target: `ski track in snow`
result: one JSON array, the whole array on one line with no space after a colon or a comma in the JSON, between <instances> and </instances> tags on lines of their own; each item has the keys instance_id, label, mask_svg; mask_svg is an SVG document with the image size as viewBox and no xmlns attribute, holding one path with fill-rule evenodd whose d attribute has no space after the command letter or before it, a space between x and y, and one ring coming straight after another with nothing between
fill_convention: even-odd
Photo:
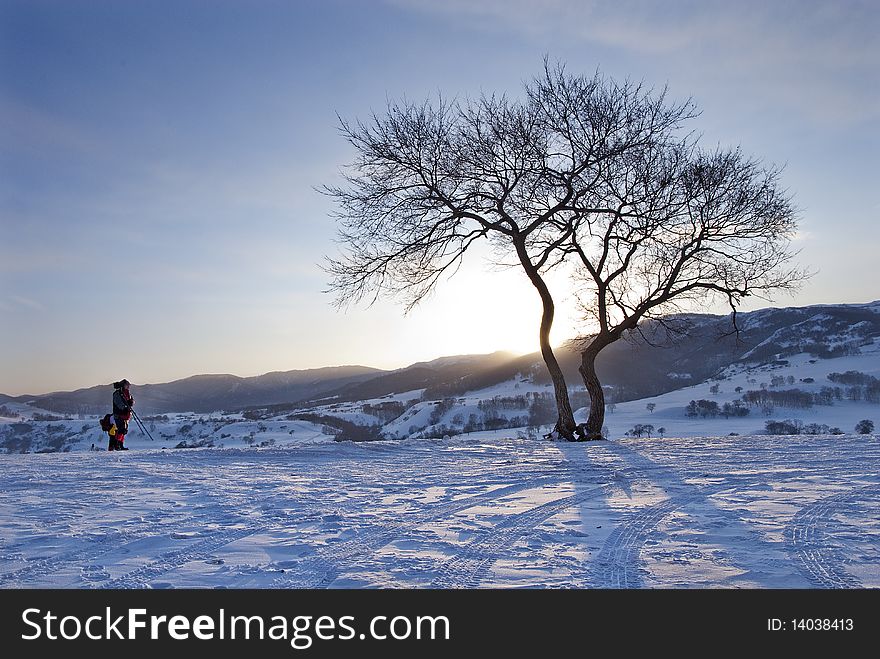
<instances>
[{"instance_id":1,"label":"ski track in snow","mask_svg":"<svg viewBox=\"0 0 880 659\"><path fill-rule=\"evenodd\" d=\"M872 437L841 439L755 437L628 440L574 444L518 439L453 439L305 447L292 450L212 450L177 453L146 451L119 456L62 454L0 457L0 587L146 588L153 587L243 587L314 588L364 586L475 588L487 585L622 588L701 586L880 588L880 529L874 512L880 499L880 443ZM528 567L535 547L535 571L492 569L499 561Z\"/></svg>"}]
</instances>

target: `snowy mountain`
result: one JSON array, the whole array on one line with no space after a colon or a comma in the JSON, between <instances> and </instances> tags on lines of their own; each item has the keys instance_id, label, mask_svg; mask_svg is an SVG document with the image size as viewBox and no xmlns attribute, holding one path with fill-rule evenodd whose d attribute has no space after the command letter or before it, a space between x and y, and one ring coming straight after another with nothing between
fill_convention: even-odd
<instances>
[{"instance_id":1,"label":"snowy mountain","mask_svg":"<svg viewBox=\"0 0 880 659\"><path fill-rule=\"evenodd\" d=\"M736 364L762 364L802 352L823 359L854 354L880 336L880 302L861 305L824 305L799 308L767 309L736 315L737 335L732 317L701 314L678 315L666 319L667 325L645 322L641 332L608 347L598 358L597 369L603 384L612 387L617 402L654 396L703 381ZM525 376L538 383L550 382L538 352L518 357L504 351L490 354L444 357L388 372L358 365L273 373L246 378L229 375L199 375L169 383L138 385L135 380L139 409L145 413L233 411L272 405L293 409L311 400L314 406L326 399L351 402L420 389L429 397L439 398L462 395ZM109 386L102 385L74 391L35 396L1 397L0 401L27 402L37 408L61 414L98 414L106 408ZM573 344L556 349L570 388L583 386L578 371L579 355ZM683 338L669 333L667 324L687 331Z\"/></svg>"},{"instance_id":2,"label":"snowy mountain","mask_svg":"<svg viewBox=\"0 0 880 659\"><path fill-rule=\"evenodd\" d=\"M603 383L614 386L617 401L632 400L656 395L701 382L719 374L732 365L755 366L802 353L821 359L855 354L880 336L880 302L864 305L825 305L797 308L766 309L737 315L735 322L732 316L682 315L666 319L686 328L686 334L680 337L670 336L666 330L655 323L642 323L644 338L637 335L630 341L621 340L606 349L597 361L597 370ZM564 360L564 369L573 378L578 361ZM579 383L578 379L569 379L570 384Z\"/></svg>"},{"instance_id":3,"label":"snowy mountain","mask_svg":"<svg viewBox=\"0 0 880 659\"><path fill-rule=\"evenodd\" d=\"M660 336L666 329L646 323L642 336L610 346L599 365L607 396L606 426L610 437L652 435L700 436L799 431L819 433L853 432L859 420L880 420L880 305L875 304L763 310L738 316L739 336L730 335L731 317L702 315L676 317L667 320L689 324L687 341ZM150 446L185 447L297 444L304 435L316 441L436 438L488 431L536 436L547 432L556 415L550 385L536 354L516 358L506 353L441 358L390 372L355 367L276 373L254 378L199 376L163 385L136 386L137 410L149 425ZM0 448L7 452L70 451L102 446L106 438L96 428L95 415L106 413L106 385L67 394L10 398L0 405ZM569 375L570 393L578 421L587 418L589 400L578 379L570 374L577 366L576 352L558 351ZM145 435L134 427L130 438L139 443ZM667 347L657 347L658 336Z\"/></svg>"},{"instance_id":4,"label":"snowy mountain","mask_svg":"<svg viewBox=\"0 0 880 659\"><path fill-rule=\"evenodd\" d=\"M880 335L880 302L863 305L828 305L800 308L767 309L737 315L735 322L731 315L688 314L666 318L667 326L651 322L642 323L642 334L635 334L606 348L597 359L597 370L604 385L611 387L616 401L635 400L660 394L698 383L715 376L734 364L758 365L801 352L822 359L856 353ZM349 401L424 388L426 396L436 398L465 395L525 376L537 383L549 384L549 377L538 352L506 360L496 352L497 358L485 361L480 368L428 372L418 370L426 365L415 365L395 373L393 377L379 377L332 392L339 400ZM569 387L582 388L582 381L578 369L580 356L573 342L555 350ZM666 326L686 331L684 335L671 334Z\"/></svg>"}]
</instances>

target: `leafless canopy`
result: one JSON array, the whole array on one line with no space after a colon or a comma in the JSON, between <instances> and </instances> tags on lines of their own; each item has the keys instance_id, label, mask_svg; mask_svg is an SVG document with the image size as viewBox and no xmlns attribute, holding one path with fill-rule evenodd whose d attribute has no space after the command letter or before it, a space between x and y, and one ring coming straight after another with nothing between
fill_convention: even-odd
<instances>
[{"instance_id":1,"label":"leafless canopy","mask_svg":"<svg viewBox=\"0 0 880 659\"><path fill-rule=\"evenodd\" d=\"M654 94L631 82L620 85L599 76L574 77L547 65L543 76L528 83L522 101L488 95L475 100L415 104L407 102L391 103L382 117L374 114L369 122L340 122L343 134L356 150L356 159L347 170L345 186L323 188L336 201L342 255L328 261L332 292L342 305L385 294L404 301L409 310L433 288L441 274L454 270L464 253L480 238L489 238L501 255L527 261L539 272L553 266L565 255L562 248L598 202L606 201L601 190L611 162L662 138L662 134L694 114L691 104L667 105L664 93Z\"/></svg>"},{"instance_id":2,"label":"leafless canopy","mask_svg":"<svg viewBox=\"0 0 880 659\"><path fill-rule=\"evenodd\" d=\"M655 317L670 310L671 305L712 295L724 297L732 307L748 295L764 295L794 287L802 281L806 273L791 264L794 254L789 245L797 226L796 210L779 184L779 170L765 168L736 149L706 152L684 142L647 150L635 158L624 158L611 163L603 180L605 212L591 214L587 221L579 221L567 249L576 255L582 267L580 282L582 306L593 316L601 334L631 329L640 318Z\"/></svg>"}]
</instances>

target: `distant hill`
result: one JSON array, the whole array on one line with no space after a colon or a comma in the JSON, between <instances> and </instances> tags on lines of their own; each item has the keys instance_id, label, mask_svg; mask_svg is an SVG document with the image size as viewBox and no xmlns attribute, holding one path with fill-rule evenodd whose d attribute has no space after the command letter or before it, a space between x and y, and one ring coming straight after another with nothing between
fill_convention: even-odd
<instances>
[{"instance_id":1,"label":"distant hill","mask_svg":"<svg viewBox=\"0 0 880 659\"><path fill-rule=\"evenodd\" d=\"M735 327L732 315L680 314L666 318L662 324L655 321L646 321L641 324L641 333L635 333L607 347L597 358L597 371L604 386L613 387L615 400L623 401L658 395L700 382L719 373L730 365L763 363L801 352L812 354L820 359L853 354L880 335L880 302L860 305L821 305L797 308L774 308L737 314ZM426 387L425 397L440 398L482 389L523 375L540 382L549 382L549 376L538 352L485 364L482 368L441 378ZM578 369L581 360L575 341L554 350L570 387L584 387ZM345 388L338 394L348 400L355 388ZM357 387L377 387L379 381L368 381ZM413 382L398 385L397 391L402 391ZM669 327L681 330L682 334L670 332ZM384 393L395 393L390 386Z\"/></svg>"},{"instance_id":2,"label":"distant hill","mask_svg":"<svg viewBox=\"0 0 880 659\"><path fill-rule=\"evenodd\" d=\"M495 372L516 359L512 353L500 351L485 355L471 355L441 358L428 362L419 362L408 367L384 374L363 382L348 385L328 394L342 400L348 401L375 398L388 394L424 389L429 392L448 385ZM489 380L500 381L490 376Z\"/></svg>"},{"instance_id":3,"label":"distant hill","mask_svg":"<svg viewBox=\"0 0 880 659\"><path fill-rule=\"evenodd\" d=\"M732 315L684 314L665 318L667 324L688 329L682 336L671 336L663 326L653 321L641 323L642 334L637 333L606 348L597 358L597 372L603 384L613 386L619 401L632 400L661 394L700 382L717 374L729 366L766 363L799 353L808 353L819 359L857 354L860 346L867 345L880 335L880 302L860 305L823 305L795 308L772 308L737 314L735 321L740 333L735 332ZM570 386L583 386L578 372L579 356L573 346L558 350L559 360ZM539 377L547 378L546 369L538 368Z\"/></svg>"},{"instance_id":4,"label":"distant hill","mask_svg":"<svg viewBox=\"0 0 880 659\"><path fill-rule=\"evenodd\" d=\"M253 405L268 405L308 399L339 387L372 378L384 371L362 366L340 366L272 373L246 378L230 375L199 375L163 384L133 384L137 411L142 414L189 411L200 412L241 409ZM60 413L101 413L110 411L112 386L108 384L67 392L59 392L38 396L22 396L9 399L18 402L27 402L42 409Z\"/></svg>"},{"instance_id":5,"label":"distant hill","mask_svg":"<svg viewBox=\"0 0 880 659\"><path fill-rule=\"evenodd\" d=\"M734 332L732 315L682 314L667 317L663 323L644 321L640 331L604 349L596 363L602 384L614 388L613 398L618 402L654 396L701 382L735 365L767 363L804 352L821 359L854 354L880 336L880 301L868 304L823 305L795 308L770 308L736 315L738 333ZM199 375L163 384L134 384L139 413L206 412L270 406L307 407L333 399L341 402L365 400L422 389L426 398L440 399L482 389L522 376L538 382L550 381L539 352L519 357L502 351L489 354L443 357L392 371L359 366L346 366L271 373L245 378L229 375ZM27 403L57 413L98 413L109 411L111 389L108 384L70 392L58 392L40 396L0 397L0 401ZM570 387L583 387L578 371L579 357L575 342L555 350ZM678 336L669 332L669 326L687 330Z\"/></svg>"}]
</instances>

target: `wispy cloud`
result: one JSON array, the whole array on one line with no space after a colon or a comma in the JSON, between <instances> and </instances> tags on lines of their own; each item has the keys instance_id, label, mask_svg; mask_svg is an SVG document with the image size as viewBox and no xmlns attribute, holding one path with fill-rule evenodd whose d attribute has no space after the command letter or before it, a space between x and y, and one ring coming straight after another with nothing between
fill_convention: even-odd
<instances>
[{"instance_id":1,"label":"wispy cloud","mask_svg":"<svg viewBox=\"0 0 880 659\"><path fill-rule=\"evenodd\" d=\"M98 141L94 140L72 122L64 118L59 114L16 99L5 91L0 100L0 132L6 149L12 146L29 150L50 151L57 154L61 151L74 151L91 157L107 149Z\"/></svg>"},{"instance_id":2,"label":"wispy cloud","mask_svg":"<svg viewBox=\"0 0 880 659\"><path fill-rule=\"evenodd\" d=\"M387 0L394 5L408 11L428 13L478 29L497 31L508 30L543 41L577 41L649 59L657 66L693 77L711 85L736 85L756 104L776 103L825 125L866 121L880 117L880 86L876 85L876 64L880 59L880 5L870 0L843 2L791 2L692 0L674 3L639 0L487 0L476 3L469 0ZM631 72L638 78L642 71Z\"/></svg>"},{"instance_id":3,"label":"wispy cloud","mask_svg":"<svg viewBox=\"0 0 880 659\"><path fill-rule=\"evenodd\" d=\"M14 295L8 298L20 308L24 308L40 312L43 312L47 309L39 302L29 298Z\"/></svg>"}]
</instances>

